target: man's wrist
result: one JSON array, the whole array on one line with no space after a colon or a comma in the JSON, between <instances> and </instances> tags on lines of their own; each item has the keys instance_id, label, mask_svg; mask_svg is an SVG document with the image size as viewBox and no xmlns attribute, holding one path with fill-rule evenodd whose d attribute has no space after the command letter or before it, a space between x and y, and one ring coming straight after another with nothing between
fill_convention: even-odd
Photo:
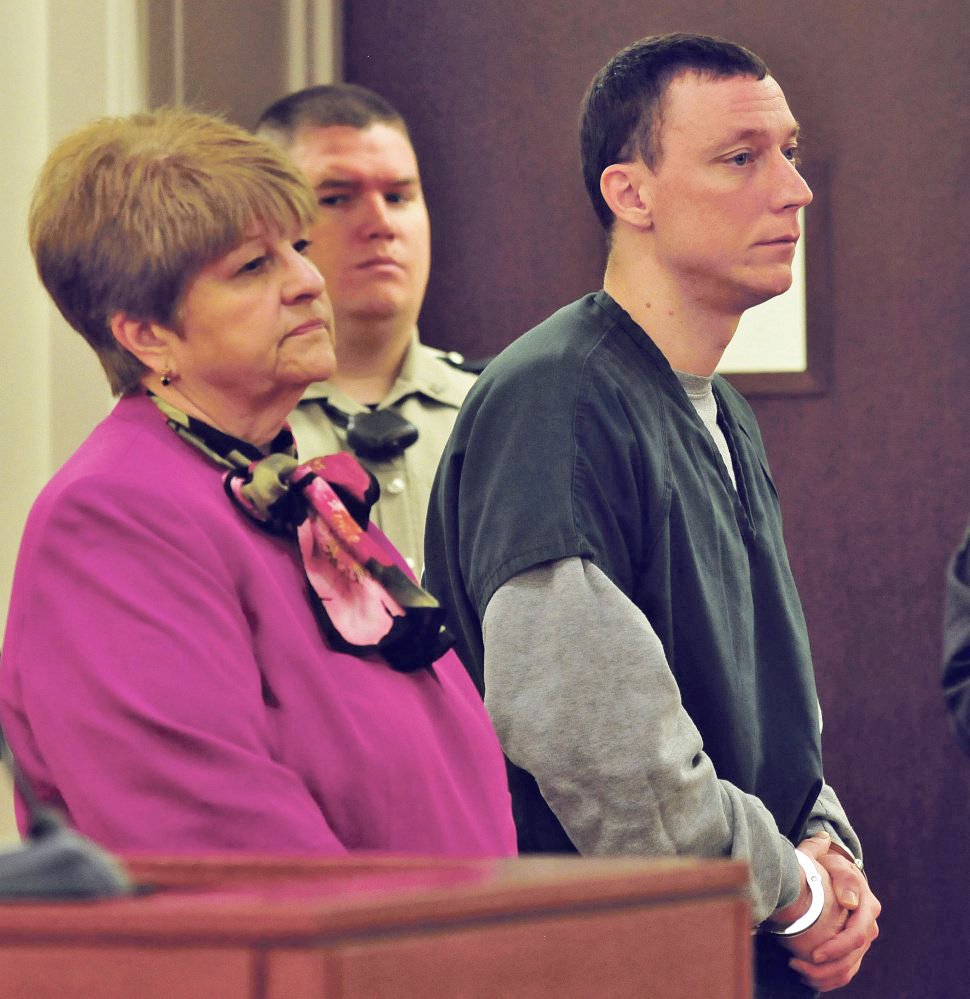
<instances>
[{"instance_id":1,"label":"man's wrist","mask_svg":"<svg viewBox=\"0 0 970 999\"><path fill-rule=\"evenodd\" d=\"M795 936L805 932L817 922L823 912L825 899L821 875L813 860L804 852L796 848L794 852L805 879L804 885L796 902L800 903L796 910L802 914L791 920L796 903L787 906L763 925L766 932L776 935L787 936ZM807 904L802 900L808 895Z\"/></svg>"},{"instance_id":2,"label":"man's wrist","mask_svg":"<svg viewBox=\"0 0 970 999\"><path fill-rule=\"evenodd\" d=\"M838 854L850 862L854 866L867 878L867 877L862 859L854 856L849 850L833 838L829 848L829 852L833 852Z\"/></svg>"}]
</instances>

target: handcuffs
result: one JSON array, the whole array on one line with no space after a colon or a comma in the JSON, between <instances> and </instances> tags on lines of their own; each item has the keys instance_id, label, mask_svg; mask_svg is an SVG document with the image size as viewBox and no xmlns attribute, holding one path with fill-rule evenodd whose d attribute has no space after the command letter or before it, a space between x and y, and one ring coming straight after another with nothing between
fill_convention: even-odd
<instances>
[{"instance_id":1,"label":"handcuffs","mask_svg":"<svg viewBox=\"0 0 970 999\"><path fill-rule=\"evenodd\" d=\"M809 908L805 913L788 926L782 929L777 929L766 925L762 926L769 934L790 937L803 933L812 927L818 920L822 913L824 906L824 892L821 875L816 865L808 855L796 847L794 851L797 860L805 874L811 897Z\"/></svg>"}]
</instances>

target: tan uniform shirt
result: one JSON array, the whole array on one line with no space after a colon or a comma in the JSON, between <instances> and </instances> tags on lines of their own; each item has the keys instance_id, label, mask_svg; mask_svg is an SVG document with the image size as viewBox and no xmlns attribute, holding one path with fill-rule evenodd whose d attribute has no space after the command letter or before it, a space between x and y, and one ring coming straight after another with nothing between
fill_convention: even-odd
<instances>
[{"instance_id":1,"label":"tan uniform shirt","mask_svg":"<svg viewBox=\"0 0 970 999\"><path fill-rule=\"evenodd\" d=\"M476 378L473 374L456 369L444 359L447 353L421 344L415 339L406 354L399 377L377 408L393 408L418 428L418 440L400 454L388 460L357 459L378 479L382 495L372 511L372 519L396 546L419 578L423 569L424 526L431 489L438 463L463 400ZM367 407L351 399L325 382L311 384L289 419L300 457L305 458L352 449L348 446L346 430L332 422L317 400L324 399L340 412L348 415L367 412Z\"/></svg>"}]
</instances>

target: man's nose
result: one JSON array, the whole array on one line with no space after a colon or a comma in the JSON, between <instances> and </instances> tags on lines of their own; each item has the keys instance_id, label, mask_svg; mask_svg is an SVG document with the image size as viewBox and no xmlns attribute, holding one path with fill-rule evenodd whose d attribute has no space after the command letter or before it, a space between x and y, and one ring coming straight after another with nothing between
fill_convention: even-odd
<instances>
[{"instance_id":1,"label":"man's nose","mask_svg":"<svg viewBox=\"0 0 970 999\"><path fill-rule=\"evenodd\" d=\"M363 215L362 230L368 238L390 238L396 235L396 228L390 206L382 193L375 192L367 195L363 200L362 207Z\"/></svg>"},{"instance_id":2,"label":"man's nose","mask_svg":"<svg viewBox=\"0 0 970 999\"><path fill-rule=\"evenodd\" d=\"M778 183L778 200L781 207L786 209L791 208L800 209L805 207L813 201L813 193L805 180L799 172L795 163L781 155L781 162L779 166L780 176Z\"/></svg>"}]
</instances>

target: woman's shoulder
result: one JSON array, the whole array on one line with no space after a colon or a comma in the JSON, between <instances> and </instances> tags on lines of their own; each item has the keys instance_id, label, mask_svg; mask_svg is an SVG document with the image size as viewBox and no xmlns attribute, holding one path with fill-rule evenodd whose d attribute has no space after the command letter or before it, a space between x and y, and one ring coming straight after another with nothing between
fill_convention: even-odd
<instances>
[{"instance_id":1,"label":"woman's shoulder","mask_svg":"<svg viewBox=\"0 0 970 999\"><path fill-rule=\"evenodd\" d=\"M54 475L40 493L32 509L31 520L35 521L62 507L80 504L101 509L107 514L133 502L162 507L172 503L195 506L213 496L225 504L219 470L178 438L167 426L162 415L146 396L122 397L104 420L96 426L74 453Z\"/></svg>"}]
</instances>

